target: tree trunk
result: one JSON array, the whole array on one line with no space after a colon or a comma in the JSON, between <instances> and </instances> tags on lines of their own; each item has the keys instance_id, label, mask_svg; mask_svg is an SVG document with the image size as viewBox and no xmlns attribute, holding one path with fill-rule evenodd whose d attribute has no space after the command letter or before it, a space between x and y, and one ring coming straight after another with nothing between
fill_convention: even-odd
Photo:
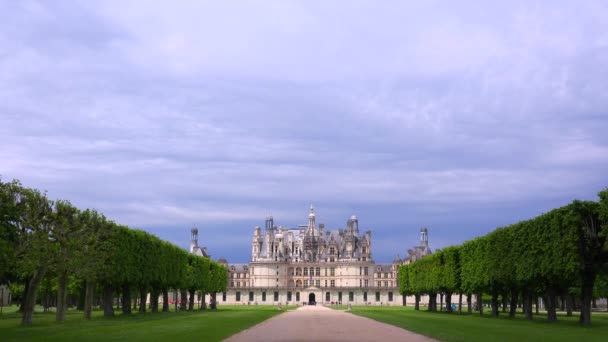
<instances>
[{"instance_id":1,"label":"tree trunk","mask_svg":"<svg viewBox=\"0 0 608 342\"><path fill-rule=\"evenodd\" d=\"M536 315L540 314L539 313L539 300L538 296L536 296L534 297L535 311Z\"/></svg>"},{"instance_id":2,"label":"tree trunk","mask_svg":"<svg viewBox=\"0 0 608 342\"><path fill-rule=\"evenodd\" d=\"M482 293L480 292L476 294L477 298L477 307L479 311L480 315L483 315L483 308Z\"/></svg>"},{"instance_id":3,"label":"tree trunk","mask_svg":"<svg viewBox=\"0 0 608 342\"><path fill-rule=\"evenodd\" d=\"M436 310L437 294L435 293L433 294L429 294L429 302L427 310L433 312L437 311Z\"/></svg>"},{"instance_id":4,"label":"tree trunk","mask_svg":"<svg viewBox=\"0 0 608 342\"><path fill-rule=\"evenodd\" d=\"M22 320L21 324L28 326L32 324L33 313L36 301L36 297L40 283L45 274L47 270L46 266L42 266L35 270L31 278L28 283L27 290L25 297L23 301L23 311Z\"/></svg>"},{"instance_id":5,"label":"tree trunk","mask_svg":"<svg viewBox=\"0 0 608 342\"><path fill-rule=\"evenodd\" d=\"M150 306L151 312L157 313L158 312L159 302L159 290L156 288L152 288L150 295Z\"/></svg>"},{"instance_id":6,"label":"tree trunk","mask_svg":"<svg viewBox=\"0 0 608 342\"><path fill-rule=\"evenodd\" d=\"M453 312L452 307L451 299L452 295L452 293L450 292L446 292L445 297L446 309L448 313L452 313Z\"/></svg>"},{"instance_id":7,"label":"tree trunk","mask_svg":"<svg viewBox=\"0 0 608 342\"><path fill-rule=\"evenodd\" d=\"M415 296L415 310L418 311L419 311L420 297L420 295L418 294L413 295Z\"/></svg>"},{"instance_id":8,"label":"tree trunk","mask_svg":"<svg viewBox=\"0 0 608 342\"><path fill-rule=\"evenodd\" d=\"M498 292L494 290L492 293L491 302L491 316L493 317L497 317L499 316L498 303Z\"/></svg>"},{"instance_id":9,"label":"tree trunk","mask_svg":"<svg viewBox=\"0 0 608 342\"><path fill-rule=\"evenodd\" d=\"M573 299L572 295L568 294L566 297L566 310L567 316L572 316L573 312Z\"/></svg>"},{"instance_id":10,"label":"tree trunk","mask_svg":"<svg viewBox=\"0 0 608 342\"><path fill-rule=\"evenodd\" d=\"M189 292L190 295L188 303L188 311L193 311L194 309L195 294L195 290L194 289L190 289Z\"/></svg>"},{"instance_id":11,"label":"tree trunk","mask_svg":"<svg viewBox=\"0 0 608 342\"><path fill-rule=\"evenodd\" d=\"M509 316L510 318L514 318L515 317L518 300L518 293L517 289L513 288L512 290L511 288L511 296L510 305Z\"/></svg>"},{"instance_id":12,"label":"tree trunk","mask_svg":"<svg viewBox=\"0 0 608 342\"><path fill-rule=\"evenodd\" d=\"M217 294L216 292L212 292L214 293L210 294L211 299L209 300L211 301L215 304L214 308L217 309ZM203 297L204 299L204 295L203 293Z\"/></svg>"},{"instance_id":13,"label":"tree trunk","mask_svg":"<svg viewBox=\"0 0 608 342\"><path fill-rule=\"evenodd\" d=\"M93 303L95 299L95 288L96 290L95 282L92 280L87 280L86 283L85 299L84 306L84 318L87 319L91 319L92 315L92 309Z\"/></svg>"},{"instance_id":14,"label":"tree trunk","mask_svg":"<svg viewBox=\"0 0 608 342\"><path fill-rule=\"evenodd\" d=\"M579 323L583 325L591 325L591 312L592 296L595 279L595 273L587 271L583 273L583 279L581 291L581 309L580 314Z\"/></svg>"},{"instance_id":15,"label":"tree trunk","mask_svg":"<svg viewBox=\"0 0 608 342\"><path fill-rule=\"evenodd\" d=\"M546 296L546 301L545 305L547 312L547 319L550 321L557 321L556 308L556 292L553 288L549 288L547 291Z\"/></svg>"},{"instance_id":16,"label":"tree trunk","mask_svg":"<svg viewBox=\"0 0 608 342\"><path fill-rule=\"evenodd\" d=\"M439 294L440 298L440 306L439 310L442 311L443 311L443 305L444 293L442 292Z\"/></svg>"},{"instance_id":17,"label":"tree trunk","mask_svg":"<svg viewBox=\"0 0 608 342\"><path fill-rule=\"evenodd\" d=\"M459 298L458 313L461 314L462 314L462 293L459 293Z\"/></svg>"},{"instance_id":18,"label":"tree trunk","mask_svg":"<svg viewBox=\"0 0 608 342\"><path fill-rule=\"evenodd\" d=\"M86 291L86 284L81 284L79 291L78 299L77 304L77 310L82 311L84 311L86 298ZM83 286L81 285L85 285L85 286Z\"/></svg>"},{"instance_id":19,"label":"tree trunk","mask_svg":"<svg viewBox=\"0 0 608 342\"><path fill-rule=\"evenodd\" d=\"M470 294L467 294L467 313L472 314L472 294L468 293Z\"/></svg>"},{"instance_id":20,"label":"tree trunk","mask_svg":"<svg viewBox=\"0 0 608 342\"><path fill-rule=\"evenodd\" d=\"M187 290L185 289L180 289L180 294L181 298L180 305L180 310L182 311L186 311L187 305Z\"/></svg>"},{"instance_id":21,"label":"tree trunk","mask_svg":"<svg viewBox=\"0 0 608 342\"><path fill-rule=\"evenodd\" d=\"M148 293L146 288L142 288L141 290L140 288L140 297L139 312L146 314L146 307L147 295Z\"/></svg>"},{"instance_id":22,"label":"tree trunk","mask_svg":"<svg viewBox=\"0 0 608 342\"><path fill-rule=\"evenodd\" d=\"M566 301L566 296L562 295L559 299L560 299L560 309L561 311L565 311Z\"/></svg>"},{"instance_id":23,"label":"tree trunk","mask_svg":"<svg viewBox=\"0 0 608 342\"><path fill-rule=\"evenodd\" d=\"M407 306L407 298L405 294L402 294L402 306Z\"/></svg>"},{"instance_id":24,"label":"tree trunk","mask_svg":"<svg viewBox=\"0 0 608 342\"><path fill-rule=\"evenodd\" d=\"M56 322L63 322L66 320L67 306L67 282L68 280L67 271L60 271L58 277L57 301L56 316Z\"/></svg>"},{"instance_id":25,"label":"tree trunk","mask_svg":"<svg viewBox=\"0 0 608 342\"><path fill-rule=\"evenodd\" d=\"M168 289L166 288L162 290L163 294L163 307L162 312L168 312L169 310L169 302Z\"/></svg>"},{"instance_id":26,"label":"tree trunk","mask_svg":"<svg viewBox=\"0 0 608 342\"><path fill-rule=\"evenodd\" d=\"M532 306L533 304L533 295L528 291L526 291L524 299L524 310L525 318L528 320L532 320L533 318Z\"/></svg>"},{"instance_id":27,"label":"tree trunk","mask_svg":"<svg viewBox=\"0 0 608 342\"><path fill-rule=\"evenodd\" d=\"M27 295L29 288L30 278L26 278L24 284L24 292L22 297L20 303L19 307L18 312L23 314L25 307L25 306Z\"/></svg>"},{"instance_id":28,"label":"tree trunk","mask_svg":"<svg viewBox=\"0 0 608 342\"><path fill-rule=\"evenodd\" d=\"M505 313L507 309L508 301L508 297L505 292L501 295L502 299L502 312Z\"/></svg>"},{"instance_id":29,"label":"tree trunk","mask_svg":"<svg viewBox=\"0 0 608 342\"><path fill-rule=\"evenodd\" d=\"M122 310L123 314L131 314L132 310L131 309L132 305L131 300L131 290L129 286L130 285L123 285L122 302Z\"/></svg>"},{"instance_id":30,"label":"tree trunk","mask_svg":"<svg viewBox=\"0 0 608 342\"><path fill-rule=\"evenodd\" d=\"M114 316L113 299L114 299L113 294L113 290L112 285L108 284L106 284L103 288L103 300L104 316L108 317L113 316Z\"/></svg>"}]
</instances>

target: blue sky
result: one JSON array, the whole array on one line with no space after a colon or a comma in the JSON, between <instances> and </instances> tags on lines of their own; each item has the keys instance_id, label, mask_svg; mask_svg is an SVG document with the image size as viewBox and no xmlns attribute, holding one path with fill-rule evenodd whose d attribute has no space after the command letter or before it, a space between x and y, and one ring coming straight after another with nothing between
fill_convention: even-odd
<instances>
[{"instance_id":1,"label":"blue sky","mask_svg":"<svg viewBox=\"0 0 608 342\"><path fill-rule=\"evenodd\" d=\"M579 199L593 199L608 183L608 2L603 1L477 1L262 1L177 1L163 4L145 1L0 1L0 174L4 180L18 178L27 186L48 190L50 198L68 199L81 208L95 208L117 222L144 229L186 248L192 224L200 228L200 244L207 246L213 257L244 263L250 259L252 229L272 213L278 225L293 226L306 222L309 203L315 204L317 219L331 229L342 228L354 212L362 228L373 230L374 259L388 262L417 242L419 228L427 225L432 249L455 244Z\"/></svg>"}]
</instances>

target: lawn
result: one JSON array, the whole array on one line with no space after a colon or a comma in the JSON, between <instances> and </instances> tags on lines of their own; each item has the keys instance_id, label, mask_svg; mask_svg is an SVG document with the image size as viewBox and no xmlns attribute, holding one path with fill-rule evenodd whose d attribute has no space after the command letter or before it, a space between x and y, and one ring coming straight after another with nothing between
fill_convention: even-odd
<instances>
[{"instance_id":1,"label":"lawn","mask_svg":"<svg viewBox=\"0 0 608 342\"><path fill-rule=\"evenodd\" d=\"M85 321L82 317L82 312L76 311L69 311L66 323L56 323L54 313L35 312L33 327L19 327L20 317L13 308L4 308L4 312L0 317L0 338L3 342L12 341L66 341L70 340L87 341L107 341L118 340L122 341L179 340L191 340L220 341L236 333L281 313L275 306L219 306L217 311L212 310L189 312L150 313L145 314L119 315L109 318L102 317L102 312L95 311L93 320Z\"/></svg>"},{"instance_id":2,"label":"lawn","mask_svg":"<svg viewBox=\"0 0 608 342\"><path fill-rule=\"evenodd\" d=\"M545 316L535 316L533 321L526 321L521 314L514 319L509 319L507 314L502 314L498 319L490 317L486 314L482 318L477 314L470 315L464 314L431 313L424 311L416 311L411 307L364 307L352 306L352 313L390 324L443 341L489 341L495 342L506 341L591 341L606 341L608 337L608 313L593 313L591 327L582 327L578 325L578 316L568 317L560 315L557 322L547 322Z\"/></svg>"}]
</instances>

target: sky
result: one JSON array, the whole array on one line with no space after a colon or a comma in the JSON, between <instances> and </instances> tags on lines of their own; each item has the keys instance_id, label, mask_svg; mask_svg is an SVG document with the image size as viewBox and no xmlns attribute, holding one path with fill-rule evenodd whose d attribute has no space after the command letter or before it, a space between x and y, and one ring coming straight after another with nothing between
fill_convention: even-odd
<instances>
[{"instance_id":1,"label":"sky","mask_svg":"<svg viewBox=\"0 0 608 342\"><path fill-rule=\"evenodd\" d=\"M253 229L271 214L278 226L293 227L307 222L309 204L314 204L318 223L331 230L344 228L350 215L357 214L362 230L372 229L372 252L376 262L389 262L418 243L420 227L427 226L432 250L463 242L503 226L528 219L575 200L597 200L597 193L608 186L608 7L607 1L190 1L0 1L0 175L3 181L18 179L26 186L46 190L50 199L67 199L81 209L94 208L118 223L145 230L187 249L192 225L199 228L199 244L206 247L213 257L243 263L250 260Z\"/></svg>"}]
</instances>

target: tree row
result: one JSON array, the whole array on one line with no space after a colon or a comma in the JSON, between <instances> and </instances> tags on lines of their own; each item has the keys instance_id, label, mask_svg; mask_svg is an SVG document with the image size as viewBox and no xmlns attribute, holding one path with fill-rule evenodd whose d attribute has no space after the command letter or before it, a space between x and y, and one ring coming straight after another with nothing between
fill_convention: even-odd
<instances>
[{"instance_id":1,"label":"tree row","mask_svg":"<svg viewBox=\"0 0 608 342\"><path fill-rule=\"evenodd\" d=\"M577 201L534 218L505 227L501 227L486 235L466 242L460 245L449 247L399 268L399 286L402 294L415 296L417 309L421 295L429 295L429 310L436 311L437 295L445 296L447 312L451 312L451 294L460 294L460 308L463 294L467 296L468 310L471 311L471 296L475 295L479 304L478 309L483 314L482 297L486 294L490 296L492 315L499 316L499 298L502 298L503 308L510 307L509 315L513 318L519 305L527 319L532 319L532 305L539 297L543 299L549 320L556 320L558 298L565 300L570 315L573 303L580 303L580 323L591 324L591 303L594 296L608 297L606 286L608 275L608 189L599 193L599 202L587 201Z\"/></svg>"},{"instance_id":2,"label":"tree row","mask_svg":"<svg viewBox=\"0 0 608 342\"><path fill-rule=\"evenodd\" d=\"M95 210L79 210L66 200L49 200L45 193L21 185L18 181L4 182L0 179L0 284L22 283L24 287L20 309L23 315L22 324L31 325L39 290L43 280L51 280L56 286L56 319L63 322L66 318L69 278L78 278L84 297L84 317L90 320L93 304L101 301L105 316L113 316L115 299L119 297L123 313L131 313L133 299L139 298L139 311L146 312L147 299L150 294L150 311L159 311L159 296L163 296L163 311L168 311L169 290L180 291L185 299L189 293L190 303L182 302L182 309L193 309L195 293L213 295L225 290L227 271L224 266L210 259L193 255L182 249L145 232L117 224Z\"/></svg>"}]
</instances>

